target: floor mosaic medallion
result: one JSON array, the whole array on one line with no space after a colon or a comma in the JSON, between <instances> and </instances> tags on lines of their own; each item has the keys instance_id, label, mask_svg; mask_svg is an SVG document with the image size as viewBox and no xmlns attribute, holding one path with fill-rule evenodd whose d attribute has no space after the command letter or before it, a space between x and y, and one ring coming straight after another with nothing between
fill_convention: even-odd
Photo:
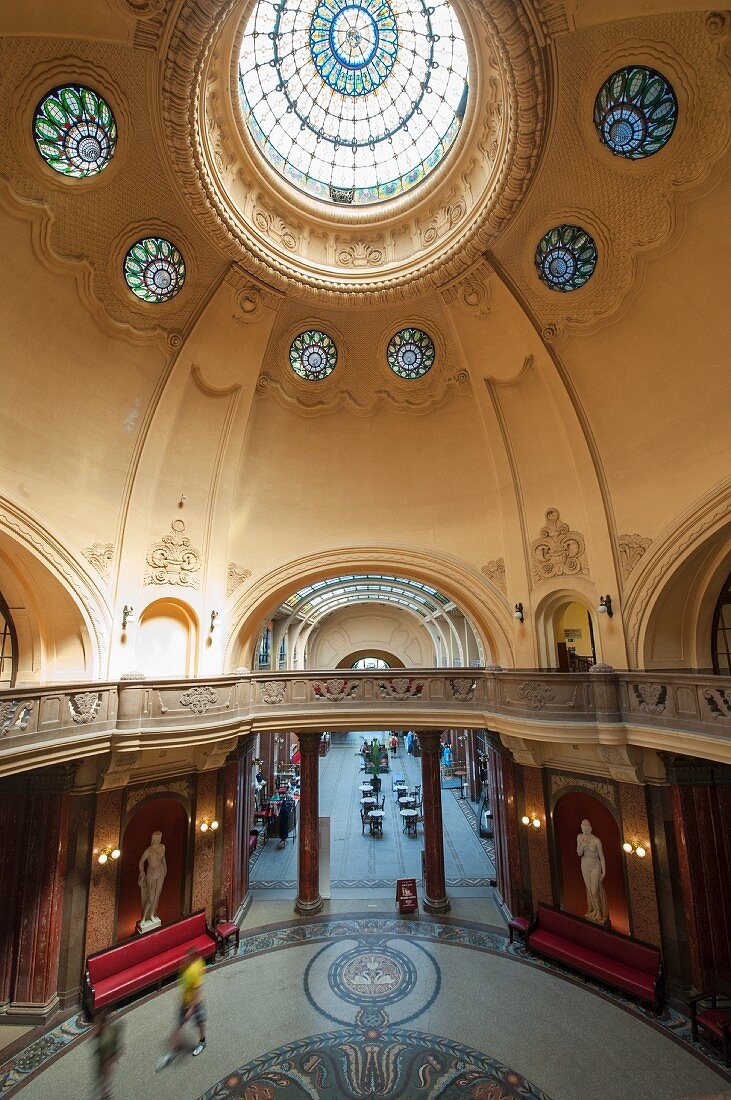
<instances>
[{"instance_id":1,"label":"floor mosaic medallion","mask_svg":"<svg viewBox=\"0 0 731 1100\"><path fill-rule=\"evenodd\" d=\"M320 1034L281 1047L251 1062L225 1077L205 1093L201 1100L355 1100L411 1100L416 1097L434 1100L551 1100L546 1094L517 1073L493 1059L468 1047L429 1034L392 1027L382 1028L352 1028Z\"/></svg>"}]
</instances>

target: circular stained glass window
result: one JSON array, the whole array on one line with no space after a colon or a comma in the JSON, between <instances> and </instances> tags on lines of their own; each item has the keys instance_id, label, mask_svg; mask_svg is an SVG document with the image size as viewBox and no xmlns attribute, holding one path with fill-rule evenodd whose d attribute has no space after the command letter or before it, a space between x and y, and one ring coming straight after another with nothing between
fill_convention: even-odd
<instances>
[{"instance_id":1,"label":"circular stained glass window","mask_svg":"<svg viewBox=\"0 0 731 1100\"><path fill-rule=\"evenodd\" d=\"M603 84L595 100L594 122L601 141L616 155L631 159L639 159L653 155L665 145L674 131L678 111L676 98L671 86L662 74L649 68L633 66L618 70Z\"/></svg>"},{"instance_id":2,"label":"circular stained glass window","mask_svg":"<svg viewBox=\"0 0 731 1100\"><path fill-rule=\"evenodd\" d=\"M39 152L45 161L56 171L64 175L79 178L98 174L106 167L114 153L117 137L116 123L111 109L101 96L88 87L77 85L65 85L54 89L41 100L36 109L33 126L34 139Z\"/></svg>"},{"instance_id":3,"label":"circular stained glass window","mask_svg":"<svg viewBox=\"0 0 731 1100\"><path fill-rule=\"evenodd\" d=\"M594 240L588 232L579 226L565 224L551 229L540 241L536 250L535 261L538 273L543 282L553 290L560 291L573 291L583 286L593 274L597 260L597 252Z\"/></svg>"},{"instance_id":4,"label":"circular stained glass window","mask_svg":"<svg viewBox=\"0 0 731 1100\"><path fill-rule=\"evenodd\" d=\"M136 296L145 301L155 303L167 301L176 295L181 289L185 281L186 273L184 260L178 248L166 239L154 237L140 240L129 249L124 262L124 275L128 286Z\"/></svg>"},{"instance_id":5,"label":"circular stained glass window","mask_svg":"<svg viewBox=\"0 0 731 1100\"><path fill-rule=\"evenodd\" d=\"M397 196L419 183L442 161L457 137L464 116L468 91L468 58L460 23L447 0L293 0L258 0L246 27L239 63L240 95L249 132L265 156L282 176L304 192L326 201L345 204L369 204Z\"/></svg>"},{"instance_id":6,"label":"circular stained glass window","mask_svg":"<svg viewBox=\"0 0 731 1100\"><path fill-rule=\"evenodd\" d=\"M432 340L424 331L414 328L406 328L395 334L388 345L387 354L387 362L392 371L402 378L411 379L419 378L426 374L432 367L435 359L435 348Z\"/></svg>"},{"instance_id":7,"label":"circular stained glass window","mask_svg":"<svg viewBox=\"0 0 731 1100\"><path fill-rule=\"evenodd\" d=\"M314 330L309 330L298 335L292 343L289 354L291 367L302 378L313 381L322 380L331 374L337 363L337 350L333 341L327 334Z\"/></svg>"}]
</instances>

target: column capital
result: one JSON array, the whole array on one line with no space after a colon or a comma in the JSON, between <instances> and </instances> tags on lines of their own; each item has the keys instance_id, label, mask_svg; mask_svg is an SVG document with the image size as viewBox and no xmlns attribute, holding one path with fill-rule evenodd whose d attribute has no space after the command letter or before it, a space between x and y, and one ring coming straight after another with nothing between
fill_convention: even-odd
<instances>
[{"instance_id":1,"label":"column capital","mask_svg":"<svg viewBox=\"0 0 731 1100\"><path fill-rule=\"evenodd\" d=\"M301 754L304 755L310 753L319 755L319 746L322 735L322 731L316 730L307 730L299 731L295 730L293 734L297 737Z\"/></svg>"},{"instance_id":2,"label":"column capital","mask_svg":"<svg viewBox=\"0 0 731 1100\"><path fill-rule=\"evenodd\" d=\"M444 731L436 729L431 729L427 730L419 730L415 731L418 735L422 753L427 752L432 752L436 753L440 751L441 738Z\"/></svg>"}]
</instances>

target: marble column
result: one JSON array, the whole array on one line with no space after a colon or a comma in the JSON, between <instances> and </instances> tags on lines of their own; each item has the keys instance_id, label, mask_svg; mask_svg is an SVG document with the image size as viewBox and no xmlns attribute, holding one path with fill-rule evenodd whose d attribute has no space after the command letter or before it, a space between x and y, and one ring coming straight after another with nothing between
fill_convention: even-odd
<instances>
[{"instance_id":1,"label":"marble column","mask_svg":"<svg viewBox=\"0 0 731 1100\"><path fill-rule=\"evenodd\" d=\"M425 857L425 879L423 907L426 911L434 913L446 913L451 907L446 891L440 772L440 746L441 734L438 729L418 732L421 749L421 760Z\"/></svg>"},{"instance_id":2,"label":"marble column","mask_svg":"<svg viewBox=\"0 0 731 1100\"><path fill-rule=\"evenodd\" d=\"M487 739L490 745L488 756L490 803L493 814L494 840L497 877L497 891L504 906L511 915L532 916L530 902L524 895L518 829L515 764L510 754L501 744L498 735L488 732Z\"/></svg>"},{"instance_id":3,"label":"marble column","mask_svg":"<svg viewBox=\"0 0 731 1100\"><path fill-rule=\"evenodd\" d=\"M299 817L298 827L299 849L298 894L294 910L301 915L315 914L322 909L323 902L319 892L319 746L321 735L320 731L303 731L298 734L301 757Z\"/></svg>"}]
</instances>

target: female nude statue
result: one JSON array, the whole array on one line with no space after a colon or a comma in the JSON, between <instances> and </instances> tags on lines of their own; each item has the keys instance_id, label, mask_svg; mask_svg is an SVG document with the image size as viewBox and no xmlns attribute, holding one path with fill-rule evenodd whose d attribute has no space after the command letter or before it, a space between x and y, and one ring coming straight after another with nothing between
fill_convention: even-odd
<instances>
[{"instance_id":1,"label":"female nude statue","mask_svg":"<svg viewBox=\"0 0 731 1100\"><path fill-rule=\"evenodd\" d=\"M163 832L157 831L152 834L150 846L142 853L139 862L139 873L138 884L141 890L142 923L151 922L159 923L156 911L167 870L165 855L165 847L161 842ZM147 867L146 872L144 865L147 861Z\"/></svg>"},{"instance_id":2,"label":"female nude statue","mask_svg":"<svg viewBox=\"0 0 731 1100\"><path fill-rule=\"evenodd\" d=\"M603 924L607 921L608 909L603 883L606 872L606 867L602 844L599 838L594 835L589 821L585 818L581 824L581 831L577 837L577 853L581 858L581 870L586 889L588 910L585 915L587 919Z\"/></svg>"}]
</instances>

